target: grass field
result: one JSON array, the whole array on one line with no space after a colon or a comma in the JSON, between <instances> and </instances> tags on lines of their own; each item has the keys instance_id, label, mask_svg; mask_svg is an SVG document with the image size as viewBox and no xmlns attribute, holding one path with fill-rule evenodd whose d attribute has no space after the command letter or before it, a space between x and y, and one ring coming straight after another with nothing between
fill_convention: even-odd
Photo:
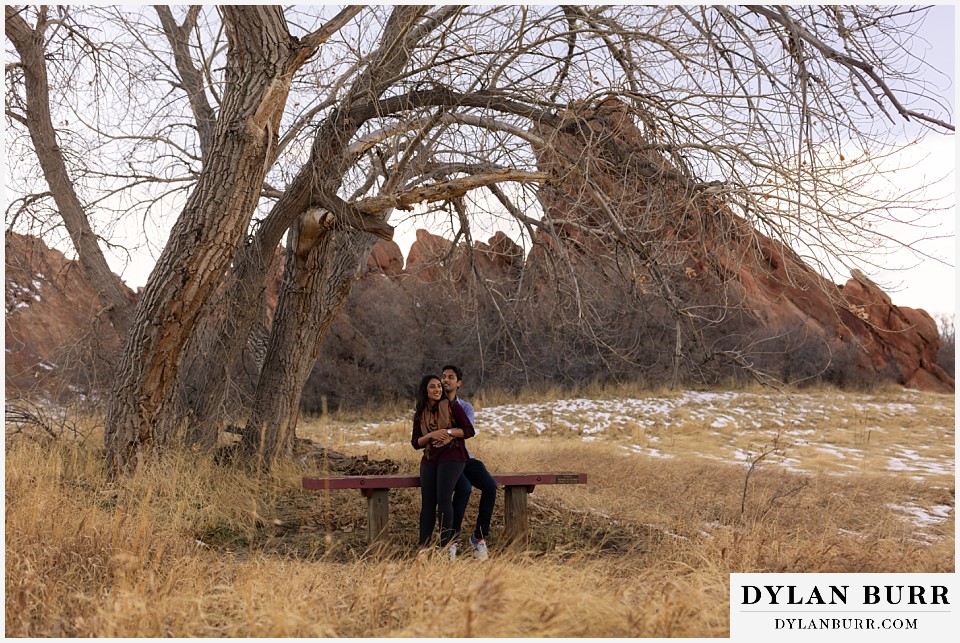
<instances>
[{"instance_id":1,"label":"grass field","mask_svg":"<svg viewBox=\"0 0 960 643\"><path fill-rule=\"evenodd\" d=\"M478 436L467 445L492 471L563 470L588 472L587 486L539 486L531 497L531 540L524 551L505 548L497 538L502 522L502 497L498 497L489 561L415 558L418 490L391 491L391 551L377 557L365 549L366 500L355 491L303 492L299 477L329 470L332 460L302 444L294 460L269 476L257 476L241 466L219 465L188 451L170 452L114 484L103 473L96 434L84 442L17 437L7 442L5 479L6 557L5 627L7 636L246 637L252 636L423 637L722 637L728 634L728 574L734 572L949 572L955 570L954 397L891 389L870 395L827 390L783 394L763 391L651 393L592 390L576 398L559 395L476 399ZM396 462L401 472L416 472L419 455L410 448L409 412L394 409L364 416L301 420L299 436L346 454ZM473 497L466 521L477 514Z\"/></svg>"}]
</instances>

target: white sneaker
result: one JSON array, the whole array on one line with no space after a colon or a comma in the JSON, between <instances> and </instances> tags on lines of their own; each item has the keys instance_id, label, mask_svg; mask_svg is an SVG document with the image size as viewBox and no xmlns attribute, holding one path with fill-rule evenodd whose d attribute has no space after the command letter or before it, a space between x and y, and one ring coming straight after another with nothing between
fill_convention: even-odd
<instances>
[{"instance_id":1,"label":"white sneaker","mask_svg":"<svg viewBox=\"0 0 960 643\"><path fill-rule=\"evenodd\" d=\"M451 542L447 548L449 560L454 561L457 556L457 542Z\"/></svg>"},{"instance_id":2,"label":"white sneaker","mask_svg":"<svg viewBox=\"0 0 960 643\"><path fill-rule=\"evenodd\" d=\"M488 556L488 551L486 543L484 539L477 539L471 535L470 538L470 542L472 546L475 557L479 560L487 560Z\"/></svg>"}]
</instances>

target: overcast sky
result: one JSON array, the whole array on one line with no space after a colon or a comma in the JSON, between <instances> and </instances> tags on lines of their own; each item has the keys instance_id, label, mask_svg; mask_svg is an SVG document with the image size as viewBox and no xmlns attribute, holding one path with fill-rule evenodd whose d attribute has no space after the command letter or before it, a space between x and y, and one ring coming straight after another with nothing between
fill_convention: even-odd
<instances>
[{"instance_id":1,"label":"overcast sky","mask_svg":"<svg viewBox=\"0 0 960 643\"><path fill-rule=\"evenodd\" d=\"M955 170L958 151L954 135L931 134L916 152L915 159L923 159L916 168L903 172L900 181L914 185L927 185L940 179L944 180L935 190L935 194L944 196L943 201L944 210L936 220L930 222L931 227L924 230L910 230L903 228L890 231L900 239L912 242L925 236L941 238L917 242L917 248L941 260L918 258L905 253L890 258L889 269L870 276L887 290L895 304L925 309L932 314L955 314L958 286L955 267L957 254L956 225L956 196L957 179ZM932 8L920 32L930 44L930 50L921 53L936 68L945 74L946 78L933 78L933 88L949 99L952 106L951 117L954 123L957 91L955 80L956 56L955 40L956 28L956 13L953 5L945 5Z\"/></svg>"}]
</instances>

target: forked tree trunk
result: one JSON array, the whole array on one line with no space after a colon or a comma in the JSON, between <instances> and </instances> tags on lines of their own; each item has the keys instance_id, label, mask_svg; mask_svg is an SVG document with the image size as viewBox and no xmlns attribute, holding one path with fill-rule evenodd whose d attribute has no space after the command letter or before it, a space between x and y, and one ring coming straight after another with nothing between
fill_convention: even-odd
<instances>
[{"instance_id":1,"label":"forked tree trunk","mask_svg":"<svg viewBox=\"0 0 960 643\"><path fill-rule=\"evenodd\" d=\"M376 240L372 234L348 230L328 232L305 258L296 256L296 236L292 235L285 273L285 288L281 291L266 357L244 438L246 449L256 450L263 465L268 468L278 457L289 453L293 442L303 387L318 356L320 345L333 320L345 306L350 292Z\"/></svg>"},{"instance_id":2,"label":"forked tree trunk","mask_svg":"<svg viewBox=\"0 0 960 643\"><path fill-rule=\"evenodd\" d=\"M227 6L222 9L229 45L225 75L225 91L213 148L196 185L144 289L130 333L127 338L107 414L105 440L107 460L116 469L126 468L143 445L165 441L180 422L173 411L174 389L184 351L201 312L224 275L255 208L277 138L277 130L290 85L293 47L280 6Z\"/></svg>"},{"instance_id":3,"label":"forked tree trunk","mask_svg":"<svg viewBox=\"0 0 960 643\"><path fill-rule=\"evenodd\" d=\"M242 246L235 256L234 264L213 304L205 311L182 370L177 388L179 415L190 418L191 426L188 436L194 443L212 445L225 421L247 421L250 409L233 409L229 418L223 412L251 330L263 320L265 283L276 248L279 244L285 231L291 228L317 197L319 176L336 175L327 169L341 154L359 125L336 114L321 124L308 161L263 222L250 243ZM285 276L281 286L281 295L275 315L279 317L290 298L282 294L291 284ZM340 181L328 179L327 193L335 193ZM286 332L294 328L292 321ZM276 318L270 333L276 328Z\"/></svg>"},{"instance_id":4,"label":"forked tree trunk","mask_svg":"<svg viewBox=\"0 0 960 643\"><path fill-rule=\"evenodd\" d=\"M211 302L201 314L177 377L172 415L187 422L187 439L194 444L215 445L219 429L227 422L244 422L249 413L235 403L239 400L235 393L238 385L234 380L252 329L262 324L264 309L265 281L282 235L308 206L315 186L316 164L327 164L338 157L352 130L341 137L336 136L340 124L338 119L328 119L319 129L311 160L301 169L293 183L262 223L253 239L239 246L233 258L233 267L225 276ZM349 6L308 36L302 37L291 51L290 74L317 48L362 10L361 6ZM162 17L167 14L165 28L175 41L184 36L163 8L158 10ZM183 69L192 67L188 52L180 52L177 65Z\"/></svg>"},{"instance_id":5,"label":"forked tree trunk","mask_svg":"<svg viewBox=\"0 0 960 643\"><path fill-rule=\"evenodd\" d=\"M363 123L377 113L372 107L354 115L350 110L357 105L370 106L408 61L413 42L408 35L426 8L399 6L394 9L381 37L380 47L367 70L357 79L345 100L346 106L326 118L318 129L309 158L259 228L252 242L239 250L232 272L217 305L208 309L204 332L197 340L179 388L184 409L194 424L193 438L202 443L211 443L224 419L221 413L228 390L225 385L236 369L252 326L261 320L263 282L273 254L283 235L308 209L329 200L339 189L344 173L354 160L344 150ZM301 395L327 327L345 304L356 275L376 239L370 234L342 230L327 235L326 242L315 246L305 264L301 259L292 277L288 266L271 330L271 338L248 422L257 429L245 437L247 448L261 452L260 438L266 440L267 463L292 440ZM365 224L373 233L388 238L393 230L379 217L371 217ZM415 35L422 38L427 31Z\"/></svg>"}]
</instances>

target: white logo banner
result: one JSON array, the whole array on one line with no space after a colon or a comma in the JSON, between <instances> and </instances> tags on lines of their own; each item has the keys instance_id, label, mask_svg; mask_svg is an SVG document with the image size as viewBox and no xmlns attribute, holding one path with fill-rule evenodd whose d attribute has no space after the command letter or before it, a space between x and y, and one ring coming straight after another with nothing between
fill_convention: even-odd
<instances>
[{"instance_id":1,"label":"white logo banner","mask_svg":"<svg viewBox=\"0 0 960 643\"><path fill-rule=\"evenodd\" d=\"M827 641L927 641L955 640L960 624L956 603L960 598L956 574L853 574L760 573L756 574L730 574L730 640Z\"/></svg>"}]
</instances>

